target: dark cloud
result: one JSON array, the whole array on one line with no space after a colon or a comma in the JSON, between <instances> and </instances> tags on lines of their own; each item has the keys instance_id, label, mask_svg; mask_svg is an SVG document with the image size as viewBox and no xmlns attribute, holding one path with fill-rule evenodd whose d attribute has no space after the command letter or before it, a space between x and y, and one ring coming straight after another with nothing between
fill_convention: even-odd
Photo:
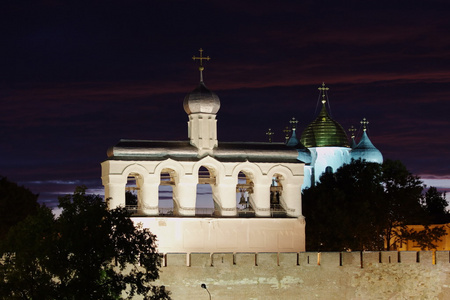
<instances>
[{"instance_id":1,"label":"dark cloud","mask_svg":"<svg viewBox=\"0 0 450 300\"><path fill-rule=\"evenodd\" d=\"M94 191L101 191L100 162L106 159L106 150L121 138L174 140L187 139L186 116L182 106L183 97L198 84L197 64L190 59L201 46L212 59L206 63L205 83L220 96L222 106L218 116L219 141L264 141L269 126L275 131L275 141L284 141L282 130L293 116L299 120L299 133L315 118L318 107L318 88L323 81L330 87L329 98L333 117L347 129L352 125L358 127L363 116L369 119L369 136L386 158L401 159L413 173L432 179L443 188L449 187L450 122L448 117L450 92L450 22L447 1L348 1L344 3L319 1L229 1L217 3L209 1L94 1L77 1L70 4L56 1L6 1L0 4L0 31L4 45L0 50L0 173L39 192L41 201L50 202L62 193L72 192L76 185L85 184Z\"/></svg>"}]
</instances>

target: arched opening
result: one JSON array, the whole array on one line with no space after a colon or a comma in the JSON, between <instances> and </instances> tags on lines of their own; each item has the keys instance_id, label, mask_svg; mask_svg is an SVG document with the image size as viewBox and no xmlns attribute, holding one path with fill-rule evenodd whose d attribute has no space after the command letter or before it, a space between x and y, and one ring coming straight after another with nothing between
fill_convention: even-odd
<instances>
[{"instance_id":1,"label":"arched opening","mask_svg":"<svg viewBox=\"0 0 450 300\"><path fill-rule=\"evenodd\" d=\"M140 190L140 186L142 179L141 175L137 173L130 173L127 177L127 182L125 188L125 208L133 215L134 215L138 214L139 210L139 204L141 203Z\"/></svg>"},{"instance_id":2,"label":"arched opening","mask_svg":"<svg viewBox=\"0 0 450 300\"><path fill-rule=\"evenodd\" d=\"M173 187L176 183L176 174L174 170L170 169L162 169L160 176L160 184L158 188L158 201L159 215L164 215L169 216L174 215L177 210L177 207L173 197Z\"/></svg>"},{"instance_id":3,"label":"arched opening","mask_svg":"<svg viewBox=\"0 0 450 300\"><path fill-rule=\"evenodd\" d=\"M211 216L218 213L219 208L214 197L213 188L216 184L216 177L214 169L209 168L204 166L200 166L198 173L198 179L196 199L196 216Z\"/></svg>"},{"instance_id":4,"label":"arched opening","mask_svg":"<svg viewBox=\"0 0 450 300\"><path fill-rule=\"evenodd\" d=\"M271 215L274 217L279 217L286 216L286 211L283 205L284 202L282 196L283 198L283 187L282 183L283 179L283 176L279 174L274 174L273 178L272 176L272 181L270 189L270 207Z\"/></svg>"},{"instance_id":5,"label":"arched opening","mask_svg":"<svg viewBox=\"0 0 450 300\"><path fill-rule=\"evenodd\" d=\"M251 203L251 196L253 192L254 185L251 174L247 174L241 170L238 175L238 182L236 186L236 204L238 216L248 217L255 216L255 213Z\"/></svg>"}]
</instances>

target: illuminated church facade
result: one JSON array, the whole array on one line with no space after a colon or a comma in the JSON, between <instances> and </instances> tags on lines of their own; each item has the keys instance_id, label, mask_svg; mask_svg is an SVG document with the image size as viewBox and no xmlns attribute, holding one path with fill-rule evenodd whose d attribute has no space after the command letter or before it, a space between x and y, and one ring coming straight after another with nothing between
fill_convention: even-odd
<instances>
[{"instance_id":1,"label":"illuminated church facade","mask_svg":"<svg viewBox=\"0 0 450 300\"><path fill-rule=\"evenodd\" d=\"M352 159L357 160L361 159L368 162L383 163L383 157L381 153L373 144L370 140L367 134L367 127L368 121L364 118L361 122L363 129L363 133L359 143L356 143L354 133L356 129L352 128L351 145L344 129L341 125L330 116L327 107L327 96L326 92L330 89L323 84L319 89L321 96L322 108L315 120L308 125L301 135L300 141L297 139L296 134L295 125L292 129L292 136L286 141L287 145L297 148L299 154L298 159L302 161L306 162L305 171L305 178L302 189L310 187L319 181L322 174L326 172L333 173L342 166L351 162ZM290 123L297 123L295 121Z\"/></svg>"},{"instance_id":2,"label":"illuminated church facade","mask_svg":"<svg viewBox=\"0 0 450 300\"><path fill-rule=\"evenodd\" d=\"M105 195L110 209L120 206L127 206L126 191L134 190L137 194L137 204L134 208L134 221L141 223L157 235L159 251L164 253L173 252L296 252L305 250L305 222L302 214L301 189L304 178L304 162L298 160L297 150L282 143L227 143L218 141L216 115L220 108L220 101L217 95L208 89L203 81L203 60L208 60L201 55L193 58L200 60L200 84L184 98L183 107L188 116L188 141L169 141L123 140L108 150L108 159L102 163L102 181L105 188ZM198 184L210 184L215 211L206 214L197 207L197 188ZM172 189L173 211L167 212L160 208L159 188L163 185L169 185Z\"/></svg>"},{"instance_id":3,"label":"illuminated church facade","mask_svg":"<svg viewBox=\"0 0 450 300\"><path fill-rule=\"evenodd\" d=\"M302 214L302 189L316 182L322 172L335 170L352 159L352 151L343 128L330 117L326 109L324 95L322 110L316 120L307 127L299 142L295 135L295 130L287 143L220 142L217 135L217 114L220 108L220 98L207 88L203 80L203 61L210 57L203 57L200 49L200 56L192 59L200 61L200 83L182 102L188 117L188 141L120 140L118 144L108 149L108 158L102 164L102 180L109 209L123 206L133 211L133 220L151 230L158 237L158 248L161 253L182 252L305 252L305 220ZM202 184L210 185L214 210L209 212L198 207L197 186ZM168 212L161 207L160 190L163 185L172 189L173 208ZM136 203L129 204L126 196L133 192L137 197ZM359 156L366 151L362 147Z\"/></svg>"}]
</instances>

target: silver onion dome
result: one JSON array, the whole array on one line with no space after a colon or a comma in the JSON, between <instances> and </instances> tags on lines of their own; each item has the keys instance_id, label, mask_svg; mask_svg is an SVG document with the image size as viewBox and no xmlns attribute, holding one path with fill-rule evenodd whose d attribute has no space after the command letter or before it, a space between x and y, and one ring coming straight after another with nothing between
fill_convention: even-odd
<instances>
[{"instance_id":1,"label":"silver onion dome","mask_svg":"<svg viewBox=\"0 0 450 300\"><path fill-rule=\"evenodd\" d=\"M208 89L202 81L196 89L195 89L184 98L183 105L184 109L187 114L202 113L212 114L216 114L220 108L220 100L218 96L213 92Z\"/></svg>"}]
</instances>

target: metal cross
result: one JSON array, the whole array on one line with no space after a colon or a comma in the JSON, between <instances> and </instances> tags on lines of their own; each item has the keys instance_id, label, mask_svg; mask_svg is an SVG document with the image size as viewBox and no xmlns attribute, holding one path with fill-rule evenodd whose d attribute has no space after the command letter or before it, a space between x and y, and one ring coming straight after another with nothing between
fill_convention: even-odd
<instances>
[{"instance_id":1,"label":"metal cross","mask_svg":"<svg viewBox=\"0 0 450 300\"><path fill-rule=\"evenodd\" d=\"M294 118L294 117L288 122L291 124L292 130L295 130L298 122L299 121Z\"/></svg>"},{"instance_id":2,"label":"metal cross","mask_svg":"<svg viewBox=\"0 0 450 300\"><path fill-rule=\"evenodd\" d=\"M289 130L289 126L286 126L284 130L283 131L285 135L285 138L286 142L288 141L290 137L290 133L292 132L290 128Z\"/></svg>"},{"instance_id":3,"label":"metal cross","mask_svg":"<svg viewBox=\"0 0 450 300\"><path fill-rule=\"evenodd\" d=\"M329 89L328 87L325 87L325 83L323 81L322 86L323 87L319 87L318 90L321 91L322 91L322 103L325 103L326 101L325 96L326 98L326 91L330 90Z\"/></svg>"},{"instance_id":4,"label":"metal cross","mask_svg":"<svg viewBox=\"0 0 450 300\"><path fill-rule=\"evenodd\" d=\"M351 138L354 139L355 137L355 132L358 130L352 125L348 130L351 134Z\"/></svg>"},{"instance_id":5,"label":"metal cross","mask_svg":"<svg viewBox=\"0 0 450 300\"><path fill-rule=\"evenodd\" d=\"M266 132L266 136L267 135L269 139L269 143L272 143L272 136L274 135L274 131L273 133L270 127L268 130L268 132Z\"/></svg>"},{"instance_id":6,"label":"metal cross","mask_svg":"<svg viewBox=\"0 0 450 300\"><path fill-rule=\"evenodd\" d=\"M367 130L367 126L369 123L366 118L362 118L364 119L360 122L363 126L363 131L366 131Z\"/></svg>"},{"instance_id":7,"label":"metal cross","mask_svg":"<svg viewBox=\"0 0 450 300\"><path fill-rule=\"evenodd\" d=\"M210 57L209 56L205 57L203 57L203 49L201 48L199 49L200 55L198 57L194 55L192 58L195 62L195 60L199 60L200 62L199 68L200 74L200 81L203 82L203 75L202 73L204 69L203 64L203 60L209 61L210 59Z\"/></svg>"}]
</instances>

